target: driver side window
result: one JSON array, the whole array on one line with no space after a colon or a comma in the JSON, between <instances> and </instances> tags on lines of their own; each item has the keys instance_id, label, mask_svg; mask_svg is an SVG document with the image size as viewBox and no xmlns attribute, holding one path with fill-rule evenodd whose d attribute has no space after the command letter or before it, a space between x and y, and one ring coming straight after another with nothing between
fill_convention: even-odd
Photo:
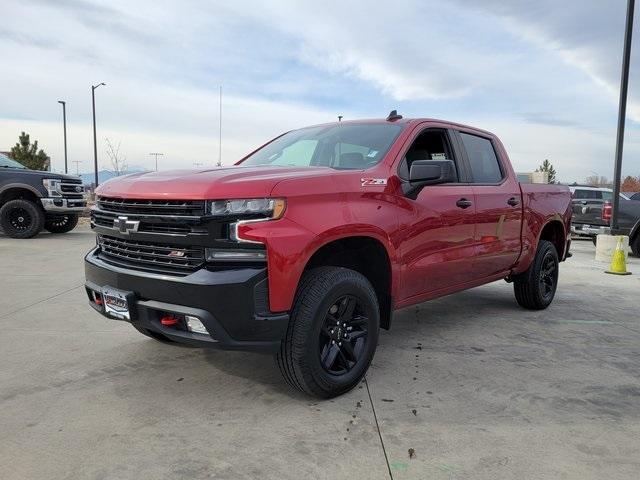
<instances>
[{"instance_id":1,"label":"driver side window","mask_svg":"<svg viewBox=\"0 0 640 480\"><path fill-rule=\"evenodd\" d=\"M417 160L451 160L456 163L446 131L435 129L427 129L418 135L405 155L399 167L399 175L403 180L408 180L411 164Z\"/></svg>"}]
</instances>

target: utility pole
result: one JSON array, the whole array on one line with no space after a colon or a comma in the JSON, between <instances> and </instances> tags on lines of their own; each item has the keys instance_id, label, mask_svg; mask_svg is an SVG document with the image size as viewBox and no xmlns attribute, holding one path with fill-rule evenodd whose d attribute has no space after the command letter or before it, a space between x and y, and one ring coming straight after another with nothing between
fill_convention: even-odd
<instances>
[{"instance_id":1,"label":"utility pole","mask_svg":"<svg viewBox=\"0 0 640 480\"><path fill-rule=\"evenodd\" d=\"M79 164L84 162L80 160L75 160L72 162L76 164L76 175L79 175ZM66 169L65 172L66 174Z\"/></svg>"},{"instance_id":2,"label":"utility pole","mask_svg":"<svg viewBox=\"0 0 640 480\"><path fill-rule=\"evenodd\" d=\"M97 149L96 126L95 103L95 90L101 86L107 84L103 83L99 83L99 84L91 86L92 100L93 125L94 154L94 161L95 183L95 188L97 188L99 183L98 180L98 170Z\"/></svg>"},{"instance_id":3,"label":"utility pole","mask_svg":"<svg viewBox=\"0 0 640 480\"><path fill-rule=\"evenodd\" d=\"M622 66L617 133L613 187L613 203L611 223L611 233L614 235L618 234L618 222L619 200L624 137L626 110L628 88L630 56L631 50L634 10L635 0L628 0L627 8Z\"/></svg>"},{"instance_id":4,"label":"utility pole","mask_svg":"<svg viewBox=\"0 0 640 480\"><path fill-rule=\"evenodd\" d=\"M148 154L155 157L155 171L158 171L158 156L163 156L163 153L155 152L153 152Z\"/></svg>"},{"instance_id":5,"label":"utility pole","mask_svg":"<svg viewBox=\"0 0 640 480\"><path fill-rule=\"evenodd\" d=\"M217 164L218 168L222 166L222 86L220 86L219 89L219 156Z\"/></svg>"},{"instance_id":6,"label":"utility pole","mask_svg":"<svg viewBox=\"0 0 640 480\"><path fill-rule=\"evenodd\" d=\"M66 102L64 101L59 100L58 103L62 104L63 110L63 121L64 143L64 150L65 170L65 174L68 173L68 169L67 148L67 141L66 118Z\"/></svg>"}]
</instances>

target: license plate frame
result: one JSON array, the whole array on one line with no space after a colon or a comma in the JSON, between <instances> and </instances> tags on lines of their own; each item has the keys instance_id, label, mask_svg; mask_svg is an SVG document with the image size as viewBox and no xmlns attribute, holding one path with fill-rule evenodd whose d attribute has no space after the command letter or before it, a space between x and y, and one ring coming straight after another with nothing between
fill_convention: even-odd
<instances>
[{"instance_id":1,"label":"license plate frame","mask_svg":"<svg viewBox=\"0 0 640 480\"><path fill-rule=\"evenodd\" d=\"M131 312L133 293L117 289L109 286L102 287L102 296L104 307L104 313L107 317L118 320L127 321L131 321Z\"/></svg>"}]
</instances>

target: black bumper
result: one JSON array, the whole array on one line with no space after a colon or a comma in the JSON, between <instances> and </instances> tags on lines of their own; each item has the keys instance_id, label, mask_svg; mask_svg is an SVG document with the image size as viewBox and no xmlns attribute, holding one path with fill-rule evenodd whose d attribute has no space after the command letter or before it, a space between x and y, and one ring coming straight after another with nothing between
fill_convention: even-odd
<instances>
[{"instance_id":1,"label":"black bumper","mask_svg":"<svg viewBox=\"0 0 640 480\"><path fill-rule=\"evenodd\" d=\"M97 257L95 248L85 258L86 287L91 307L106 316L102 305L95 302L94 292L100 293L103 287L111 287L131 293L130 302L131 324L162 334L172 341L204 347L245 350L276 351L286 332L289 318L288 314L274 314L268 311L267 269L250 267L211 270L202 269L183 277L177 277L126 269L108 263ZM208 330L209 335L193 333L162 325L160 319L168 314L197 316Z\"/></svg>"}]
</instances>

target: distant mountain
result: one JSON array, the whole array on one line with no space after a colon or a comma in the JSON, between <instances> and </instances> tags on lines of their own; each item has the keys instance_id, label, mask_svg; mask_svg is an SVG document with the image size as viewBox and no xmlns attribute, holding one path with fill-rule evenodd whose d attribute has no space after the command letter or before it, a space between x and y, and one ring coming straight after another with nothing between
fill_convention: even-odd
<instances>
[{"instance_id":1,"label":"distant mountain","mask_svg":"<svg viewBox=\"0 0 640 480\"><path fill-rule=\"evenodd\" d=\"M117 176L114 171L106 170L100 170L98 173L98 180L100 184ZM93 184L95 180L95 176L93 172L89 173L84 173L79 175L82 180L84 185L89 185ZM143 169L130 169L132 170L127 170L125 174L136 173L146 171Z\"/></svg>"}]
</instances>

